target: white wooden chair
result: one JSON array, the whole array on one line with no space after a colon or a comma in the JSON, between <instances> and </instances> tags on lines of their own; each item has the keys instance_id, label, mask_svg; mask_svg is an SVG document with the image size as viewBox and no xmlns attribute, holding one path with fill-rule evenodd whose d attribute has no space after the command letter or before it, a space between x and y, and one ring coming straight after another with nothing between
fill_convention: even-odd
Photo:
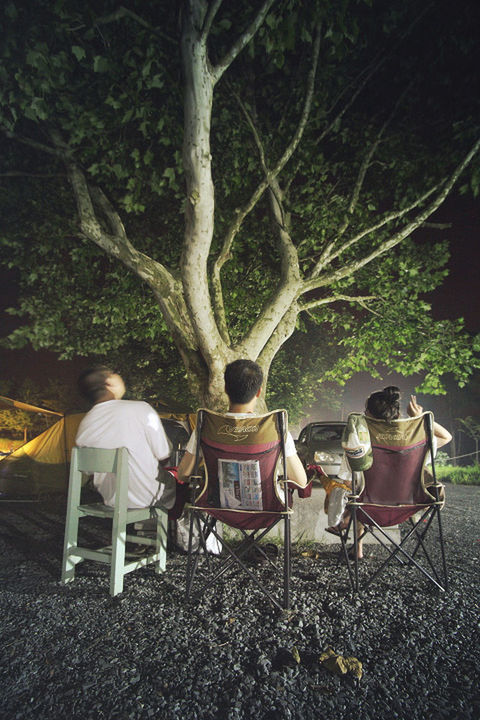
<instances>
[{"instance_id":1,"label":"white wooden chair","mask_svg":"<svg viewBox=\"0 0 480 720\"><path fill-rule=\"evenodd\" d=\"M165 572L166 556L168 511L159 507L152 507L128 509L127 505L128 485L128 452L126 448L109 449L83 448L73 448L71 461L61 581L65 584L74 580L76 565L85 559L110 564L110 595L114 596L123 591L124 575L154 562L156 573ZM113 472L117 479L115 508L109 507L101 503L81 505L80 500L82 473L90 474L94 472ZM97 517L112 519L111 546L95 549L78 546L79 519L84 517ZM127 534L127 525L146 520L152 517L157 517L156 538L141 537ZM131 559L126 556L126 542L131 542L152 547L152 551L142 556Z\"/></svg>"}]
</instances>

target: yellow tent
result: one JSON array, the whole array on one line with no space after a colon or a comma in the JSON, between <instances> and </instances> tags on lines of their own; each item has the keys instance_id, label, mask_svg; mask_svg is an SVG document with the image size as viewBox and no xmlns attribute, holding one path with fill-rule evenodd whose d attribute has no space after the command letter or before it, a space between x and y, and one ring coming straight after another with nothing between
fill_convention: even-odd
<instances>
[{"instance_id":1,"label":"yellow tent","mask_svg":"<svg viewBox=\"0 0 480 720\"><path fill-rule=\"evenodd\" d=\"M68 465L71 451L79 424L83 414L76 414L63 417L57 422L38 436L25 443L7 456L0 459L0 497L7 500L9 496L39 494L65 490L68 483Z\"/></svg>"},{"instance_id":2,"label":"yellow tent","mask_svg":"<svg viewBox=\"0 0 480 720\"><path fill-rule=\"evenodd\" d=\"M84 417L84 413L61 416L61 414L48 411L52 414L56 414L61 417L55 424L33 439L25 443L8 455L0 458L0 499L9 499L14 496L39 495L45 493L66 491L68 484L69 461L80 421ZM173 446L173 451L184 445L185 440L190 434L196 418L195 414L183 413L171 413L160 410L159 415L164 422L164 426ZM15 405L20 409L31 409L35 406L19 408L26 403L19 403ZM44 412L44 410L35 408L34 412Z\"/></svg>"},{"instance_id":3,"label":"yellow tent","mask_svg":"<svg viewBox=\"0 0 480 720\"><path fill-rule=\"evenodd\" d=\"M53 415L61 417L64 415L62 413L48 409L38 407L31 404L26 403L2 396L0 396L0 409L16 409L48 415Z\"/></svg>"}]
</instances>

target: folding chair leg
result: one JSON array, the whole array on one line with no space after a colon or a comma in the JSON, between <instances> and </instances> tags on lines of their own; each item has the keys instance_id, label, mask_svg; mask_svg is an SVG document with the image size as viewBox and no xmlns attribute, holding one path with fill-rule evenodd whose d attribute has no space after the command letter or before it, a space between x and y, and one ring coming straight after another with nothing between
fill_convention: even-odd
<instances>
[{"instance_id":1,"label":"folding chair leg","mask_svg":"<svg viewBox=\"0 0 480 720\"><path fill-rule=\"evenodd\" d=\"M356 507L353 507L352 516L352 521L354 540L353 553L354 551L354 592L359 592L359 584L358 561L358 520L357 516Z\"/></svg>"},{"instance_id":2,"label":"folding chair leg","mask_svg":"<svg viewBox=\"0 0 480 720\"><path fill-rule=\"evenodd\" d=\"M186 590L186 594L187 600L190 596L192 586L198 560L198 553L193 558L193 534L194 520L195 520L193 511L190 511L190 524L189 531L188 554L187 567Z\"/></svg>"},{"instance_id":3,"label":"folding chair leg","mask_svg":"<svg viewBox=\"0 0 480 720\"><path fill-rule=\"evenodd\" d=\"M443 571L444 585L445 590L449 589L448 588L448 578L446 560L444 543L442 522L441 519L441 512L439 508L434 512L436 512L438 525L440 546L441 546L442 567Z\"/></svg>"},{"instance_id":4,"label":"folding chair leg","mask_svg":"<svg viewBox=\"0 0 480 720\"><path fill-rule=\"evenodd\" d=\"M290 516L285 514L284 529L284 600L283 605L284 609L290 609L290 587L291 565L291 537Z\"/></svg>"}]
</instances>

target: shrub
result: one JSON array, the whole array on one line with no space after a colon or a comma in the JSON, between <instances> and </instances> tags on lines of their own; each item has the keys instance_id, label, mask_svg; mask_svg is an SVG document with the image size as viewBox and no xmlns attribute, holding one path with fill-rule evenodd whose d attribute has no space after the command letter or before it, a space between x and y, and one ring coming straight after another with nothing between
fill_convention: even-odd
<instances>
[{"instance_id":1,"label":"shrub","mask_svg":"<svg viewBox=\"0 0 480 720\"><path fill-rule=\"evenodd\" d=\"M439 450L436 455L435 458L435 463L436 467L445 466L449 465L450 461L450 459L449 455L445 451Z\"/></svg>"},{"instance_id":2,"label":"shrub","mask_svg":"<svg viewBox=\"0 0 480 720\"><path fill-rule=\"evenodd\" d=\"M480 465L478 464L463 467L445 466L441 466L437 468L437 476L439 480L445 480L449 481L453 484L459 484L480 485Z\"/></svg>"}]
</instances>

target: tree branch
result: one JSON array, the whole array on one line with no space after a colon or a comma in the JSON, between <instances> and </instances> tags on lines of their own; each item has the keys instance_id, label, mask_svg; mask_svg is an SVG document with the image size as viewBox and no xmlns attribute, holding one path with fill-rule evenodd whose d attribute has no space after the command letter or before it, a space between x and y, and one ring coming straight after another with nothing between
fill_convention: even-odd
<instances>
[{"instance_id":1,"label":"tree branch","mask_svg":"<svg viewBox=\"0 0 480 720\"><path fill-rule=\"evenodd\" d=\"M316 140L316 144L319 144L330 132L352 105L358 96L363 90L376 72L382 67L389 57L394 55L403 41L435 4L431 2L423 7L394 45L390 47L388 52L379 52L373 60L367 66L364 70L360 72L356 79L359 80L363 77L357 89L353 93L350 98L346 103L339 111ZM337 97L330 110L332 111L345 93L346 88ZM353 85L350 82L349 86Z\"/></svg>"},{"instance_id":2,"label":"tree branch","mask_svg":"<svg viewBox=\"0 0 480 720\"><path fill-rule=\"evenodd\" d=\"M103 192L98 188L90 188L82 170L73 163L67 163L67 169L74 193L79 217L82 236L93 242L107 254L123 263L128 269L132 271L152 289L170 331L175 339L178 348L185 360L187 355L198 350L188 311L183 296L181 281L175 277L165 266L137 250L128 239L119 216ZM101 210L111 227L113 235L105 231L95 213L94 202Z\"/></svg>"},{"instance_id":3,"label":"tree branch","mask_svg":"<svg viewBox=\"0 0 480 720\"><path fill-rule=\"evenodd\" d=\"M371 312L374 312L365 304L369 301L377 299L377 296L352 296L337 294L332 296L321 298L315 300L302 302L298 304L299 312L306 311L325 305L331 304L342 301L347 302L357 303Z\"/></svg>"},{"instance_id":4,"label":"tree branch","mask_svg":"<svg viewBox=\"0 0 480 720\"><path fill-rule=\"evenodd\" d=\"M452 228L452 223L440 223L428 222L424 222L421 227L426 228L441 230L450 229Z\"/></svg>"},{"instance_id":5,"label":"tree branch","mask_svg":"<svg viewBox=\"0 0 480 720\"><path fill-rule=\"evenodd\" d=\"M367 172L371 164L371 161L381 142L383 135L395 116L402 100L413 83L409 83L396 102L390 115L380 128L374 141L369 147L361 164L357 178L344 221L338 232L335 242L343 236L350 224L351 219L359 200ZM328 259L328 253L326 258L322 256L320 261ZM332 248L332 244L328 244L328 248Z\"/></svg>"},{"instance_id":6,"label":"tree branch","mask_svg":"<svg viewBox=\"0 0 480 720\"><path fill-rule=\"evenodd\" d=\"M113 234L119 238L124 242L128 242L127 236L119 215L114 209L112 205L101 189L95 186L90 186L90 192L92 199L100 208L109 222Z\"/></svg>"},{"instance_id":7,"label":"tree branch","mask_svg":"<svg viewBox=\"0 0 480 720\"><path fill-rule=\"evenodd\" d=\"M244 220L253 209L267 188L272 185L272 182L282 170L297 148L303 135L311 108L320 44L320 35L318 27L314 44L312 65L309 75L304 106L295 133L283 154L271 171L266 167L264 154L261 158L262 166L267 173L265 178L259 184L245 205L241 208L237 209L235 218L228 229L219 255L215 263L214 272L219 276L222 267L230 258L230 253L232 244L241 227ZM250 126L254 132L254 138L258 139L257 147L262 147L253 122L243 106L247 118Z\"/></svg>"},{"instance_id":8,"label":"tree branch","mask_svg":"<svg viewBox=\"0 0 480 720\"><path fill-rule=\"evenodd\" d=\"M296 321L299 311L298 305L294 302L282 318L264 346L257 358L257 361L264 370L266 375L273 359L278 351L293 333L295 329Z\"/></svg>"},{"instance_id":9,"label":"tree branch","mask_svg":"<svg viewBox=\"0 0 480 720\"><path fill-rule=\"evenodd\" d=\"M237 40L226 54L216 65L212 72L215 84L221 78L223 74L243 49L250 41L258 31L275 0L264 0L263 4L255 17L248 27Z\"/></svg>"},{"instance_id":10,"label":"tree branch","mask_svg":"<svg viewBox=\"0 0 480 720\"><path fill-rule=\"evenodd\" d=\"M111 23L126 18L133 20L156 36L168 41L176 46L178 45L178 40L169 36L161 30L155 27L131 10L121 5L117 10L105 16L99 18L95 20L95 25L102 25Z\"/></svg>"},{"instance_id":11,"label":"tree branch","mask_svg":"<svg viewBox=\"0 0 480 720\"><path fill-rule=\"evenodd\" d=\"M201 33L202 38L203 42L207 40L212 24L220 7L222 4L223 0L212 0L209 6L203 25Z\"/></svg>"},{"instance_id":12,"label":"tree branch","mask_svg":"<svg viewBox=\"0 0 480 720\"><path fill-rule=\"evenodd\" d=\"M273 170L269 170L266 162L264 148L254 122L242 102L241 106L252 131L259 151L261 164L266 177L256 190L269 188L272 212L277 228L277 236L281 259L281 277L279 285L273 296L264 306L257 320L239 345L238 350L252 357L256 357L261 351L267 339L274 331L283 318L295 297L301 284L297 250L291 240L289 229L289 221L283 209L283 196L277 177L279 173L298 146L306 126L311 106L320 46L320 34L318 26L314 43L312 64L308 79L306 96L303 111L293 138ZM229 256L234 237L240 228L241 223L246 215L245 206L229 229L220 254L215 263L213 270L215 294L221 293L221 282L220 275L221 269ZM221 302L218 296L217 303Z\"/></svg>"},{"instance_id":13,"label":"tree branch","mask_svg":"<svg viewBox=\"0 0 480 720\"><path fill-rule=\"evenodd\" d=\"M0 177L23 177L38 178L61 177L65 177L67 173L32 173L20 171L9 171L11 172L0 173Z\"/></svg>"},{"instance_id":14,"label":"tree branch","mask_svg":"<svg viewBox=\"0 0 480 720\"><path fill-rule=\"evenodd\" d=\"M16 134L3 128L1 128L4 134L9 138L40 151L56 157L63 160L65 157L65 148L58 148L49 146L27 137Z\"/></svg>"},{"instance_id":15,"label":"tree branch","mask_svg":"<svg viewBox=\"0 0 480 720\"><path fill-rule=\"evenodd\" d=\"M324 250L310 276L311 279L317 277L325 266L327 262L331 262L337 258L353 245L368 235L381 229L394 220L402 218L413 210L421 205L435 192L443 185L444 180L428 190L419 198L402 210L394 211L388 214L377 223L361 231L347 241L333 252L335 245L335 239Z\"/></svg>"},{"instance_id":16,"label":"tree branch","mask_svg":"<svg viewBox=\"0 0 480 720\"><path fill-rule=\"evenodd\" d=\"M441 189L437 195L423 211L419 212L415 218L391 237L382 243L372 252L363 258L349 263L341 268L330 273L326 273L323 277L312 279L304 283L302 293L336 282L351 275L397 245L421 226L430 215L434 213L443 202L462 173L480 150L480 138L473 146L447 179L440 184ZM370 230L361 234L362 236L374 230Z\"/></svg>"},{"instance_id":17,"label":"tree branch","mask_svg":"<svg viewBox=\"0 0 480 720\"><path fill-rule=\"evenodd\" d=\"M135 249L128 239L120 219L101 190L89 188L87 181L83 172L74 162L67 162L67 169L70 181L74 192L82 235L96 244L109 255L119 260L149 285L153 288L161 289L163 295L167 296L176 291L174 277L163 265ZM104 213L115 232L111 234L104 230L95 212L92 196Z\"/></svg>"}]
</instances>

